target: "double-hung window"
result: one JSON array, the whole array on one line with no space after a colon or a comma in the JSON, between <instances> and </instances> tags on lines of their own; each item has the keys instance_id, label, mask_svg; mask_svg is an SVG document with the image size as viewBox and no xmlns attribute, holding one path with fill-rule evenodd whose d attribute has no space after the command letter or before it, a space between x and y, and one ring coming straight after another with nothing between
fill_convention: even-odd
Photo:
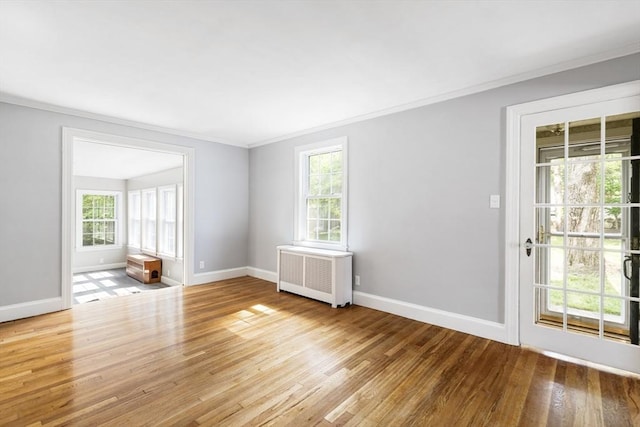
<instances>
[{"instance_id":1,"label":"double-hung window","mask_svg":"<svg viewBox=\"0 0 640 427\"><path fill-rule=\"evenodd\" d=\"M128 245L139 249L141 245L141 196L140 191L130 191L128 194Z\"/></svg>"},{"instance_id":2,"label":"double-hung window","mask_svg":"<svg viewBox=\"0 0 640 427\"><path fill-rule=\"evenodd\" d=\"M141 250L156 253L156 188L141 191L141 197L142 201L141 206L142 238L142 243Z\"/></svg>"},{"instance_id":3,"label":"double-hung window","mask_svg":"<svg viewBox=\"0 0 640 427\"><path fill-rule=\"evenodd\" d=\"M300 245L347 250L347 137L342 137L303 147L296 148L296 153L298 190L296 208L296 216L295 243Z\"/></svg>"},{"instance_id":4,"label":"double-hung window","mask_svg":"<svg viewBox=\"0 0 640 427\"><path fill-rule=\"evenodd\" d=\"M78 224L79 229L77 233L77 248L94 248L115 247L121 245L119 233L120 229L119 221L120 217L120 200L121 193L112 191L82 190L78 190L77 195L77 214L79 219Z\"/></svg>"},{"instance_id":5,"label":"double-hung window","mask_svg":"<svg viewBox=\"0 0 640 427\"><path fill-rule=\"evenodd\" d=\"M159 215L158 222L158 252L162 254L175 255L176 251L176 186L172 185L158 188L158 211Z\"/></svg>"},{"instance_id":6,"label":"double-hung window","mask_svg":"<svg viewBox=\"0 0 640 427\"><path fill-rule=\"evenodd\" d=\"M131 190L128 194L129 203L128 208L128 246L138 248L147 253L182 258L183 254L183 184L177 184L139 190Z\"/></svg>"}]
</instances>

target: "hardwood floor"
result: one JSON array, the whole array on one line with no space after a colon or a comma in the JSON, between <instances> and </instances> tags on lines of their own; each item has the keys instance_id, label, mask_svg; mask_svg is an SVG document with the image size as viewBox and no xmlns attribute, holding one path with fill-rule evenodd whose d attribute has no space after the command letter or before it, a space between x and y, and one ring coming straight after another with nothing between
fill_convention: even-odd
<instances>
[{"instance_id":1,"label":"hardwood floor","mask_svg":"<svg viewBox=\"0 0 640 427\"><path fill-rule=\"evenodd\" d=\"M273 284L248 277L188 288L172 288L75 306L72 310L0 324L0 425L219 425L480 426L640 426L640 379L620 376L555 359L522 348L510 346L358 306L341 309L290 294L276 292Z\"/></svg>"}]
</instances>

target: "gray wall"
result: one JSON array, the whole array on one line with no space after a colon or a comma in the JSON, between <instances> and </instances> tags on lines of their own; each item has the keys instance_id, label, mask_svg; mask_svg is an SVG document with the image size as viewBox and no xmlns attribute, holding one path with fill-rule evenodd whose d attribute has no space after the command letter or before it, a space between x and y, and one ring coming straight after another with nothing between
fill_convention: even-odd
<instances>
[{"instance_id":1,"label":"gray wall","mask_svg":"<svg viewBox=\"0 0 640 427\"><path fill-rule=\"evenodd\" d=\"M354 273L361 276L359 291L497 322L504 322L504 209L489 209L489 195L505 193L505 112L507 106L628 81L640 78L640 53L629 56L411 110L307 135L250 150L250 217L249 266L276 272L276 245L292 242L293 236L294 190L294 147L340 136L349 137L349 247L354 253Z\"/></svg>"},{"instance_id":2,"label":"gray wall","mask_svg":"<svg viewBox=\"0 0 640 427\"><path fill-rule=\"evenodd\" d=\"M194 272L204 272L246 266L248 249L248 153L246 149L83 118L4 103L0 103L0 236L0 306L61 296L61 180L62 170L61 139L63 126L71 127L191 147L195 148L195 247ZM205 261L205 270L196 269L199 260Z\"/></svg>"}]
</instances>

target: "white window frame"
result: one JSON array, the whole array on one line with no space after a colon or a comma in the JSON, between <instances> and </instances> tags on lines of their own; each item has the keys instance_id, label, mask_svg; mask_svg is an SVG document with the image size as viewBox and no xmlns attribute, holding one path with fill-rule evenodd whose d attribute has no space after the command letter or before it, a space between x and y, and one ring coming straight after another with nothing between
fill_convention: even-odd
<instances>
[{"instance_id":1,"label":"white window frame","mask_svg":"<svg viewBox=\"0 0 640 427\"><path fill-rule=\"evenodd\" d=\"M297 187L295 196L294 231L294 245L337 250L348 250L348 138L344 136L315 143L295 148L295 180ZM336 242L309 240L307 230L307 210L306 206L307 198L306 190L308 185L309 156L328 152L340 149L342 153L342 191L340 196L341 204L341 242Z\"/></svg>"},{"instance_id":2,"label":"white window frame","mask_svg":"<svg viewBox=\"0 0 640 427\"><path fill-rule=\"evenodd\" d=\"M122 211L122 191L99 190L79 189L76 192L76 250L81 251L93 251L118 249L122 248L123 243L122 232L122 222L123 218ZM83 246L83 202L82 200L84 195L94 195L115 196L115 243L112 245L101 245Z\"/></svg>"}]
</instances>

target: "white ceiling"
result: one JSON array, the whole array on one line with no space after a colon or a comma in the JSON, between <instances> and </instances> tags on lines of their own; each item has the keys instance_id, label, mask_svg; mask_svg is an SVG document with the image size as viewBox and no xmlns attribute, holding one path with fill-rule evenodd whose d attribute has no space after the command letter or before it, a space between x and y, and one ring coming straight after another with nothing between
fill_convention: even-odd
<instances>
[{"instance_id":1,"label":"white ceiling","mask_svg":"<svg viewBox=\"0 0 640 427\"><path fill-rule=\"evenodd\" d=\"M163 1L9 1L0 1L0 100L24 99L169 129L181 134L243 146L255 145L334 124L372 116L556 70L640 51L640 1Z\"/></svg>"},{"instance_id":2,"label":"white ceiling","mask_svg":"<svg viewBox=\"0 0 640 427\"><path fill-rule=\"evenodd\" d=\"M115 179L129 179L183 166L183 156L174 154L130 148L105 144L80 141L75 141L73 149L73 175L80 176L95 177Z\"/></svg>"}]
</instances>

